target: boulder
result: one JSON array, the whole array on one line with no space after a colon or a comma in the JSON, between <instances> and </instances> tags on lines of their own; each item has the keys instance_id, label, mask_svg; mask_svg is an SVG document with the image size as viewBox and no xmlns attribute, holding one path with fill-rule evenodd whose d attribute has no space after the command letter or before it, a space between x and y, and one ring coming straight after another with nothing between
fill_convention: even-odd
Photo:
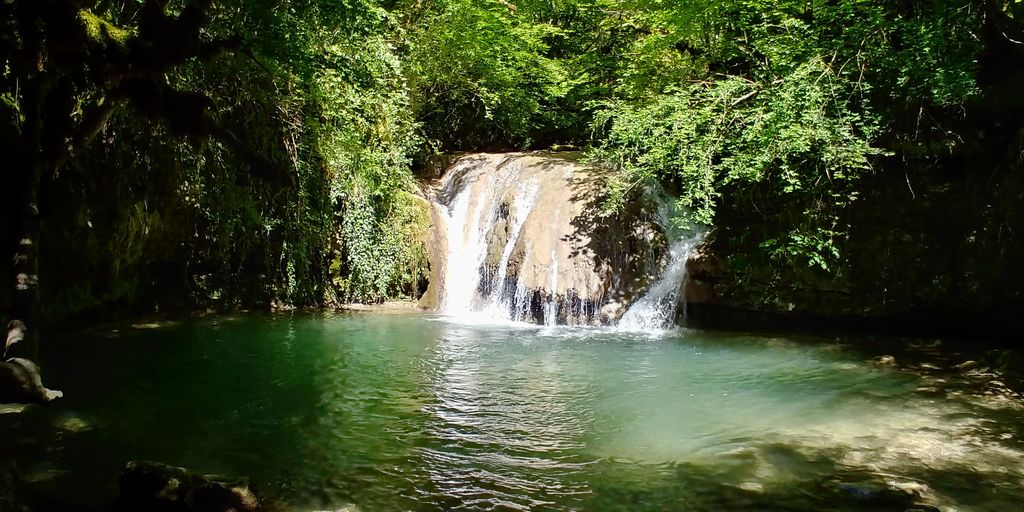
<instances>
[{"instance_id":1,"label":"boulder","mask_svg":"<svg viewBox=\"0 0 1024 512\"><path fill-rule=\"evenodd\" d=\"M0 403L41 403L50 401L63 396L62 392L45 388L42 383L38 366L30 360L21 358L11 358L0 364Z\"/></svg>"},{"instance_id":2,"label":"boulder","mask_svg":"<svg viewBox=\"0 0 1024 512\"><path fill-rule=\"evenodd\" d=\"M668 246L657 210L664 200L656 190L633 190L621 212L611 213L602 208L610 175L608 169L582 162L578 153L539 153L471 154L456 159L433 192L434 208L432 219L437 235L430 251L432 273L430 287L420 304L456 312L461 308L476 310L492 307L505 308L511 318L546 323L551 322L577 324L610 323L618 318L628 305L649 288L651 279L660 274L668 262Z\"/></svg>"},{"instance_id":3,"label":"boulder","mask_svg":"<svg viewBox=\"0 0 1024 512\"><path fill-rule=\"evenodd\" d=\"M231 478L210 475L201 476L182 468L149 461L131 461L124 467L119 478L119 495L116 511L123 512L251 512L262 510L261 502L248 478Z\"/></svg>"}]
</instances>

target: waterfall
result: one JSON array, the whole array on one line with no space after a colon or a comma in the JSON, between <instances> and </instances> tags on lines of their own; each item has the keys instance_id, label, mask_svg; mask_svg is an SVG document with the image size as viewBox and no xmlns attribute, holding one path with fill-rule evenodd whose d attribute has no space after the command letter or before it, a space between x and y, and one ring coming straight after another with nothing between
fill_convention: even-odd
<instances>
[{"instance_id":1,"label":"waterfall","mask_svg":"<svg viewBox=\"0 0 1024 512\"><path fill-rule=\"evenodd\" d=\"M692 250L703 240L704 232L697 230L680 230L673 225L673 218L680 214L675 199L659 191L653 194L658 198L657 222L663 229L669 241L669 261L667 266L661 273L647 292L628 309L616 325L620 330L652 332L670 328L675 325L676 314L682 299L685 313L685 296L686 264Z\"/></svg>"},{"instance_id":2,"label":"waterfall","mask_svg":"<svg viewBox=\"0 0 1024 512\"><path fill-rule=\"evenodd\" d=\"M447 213L447 239L449 246L447 258L447 267L444 280L446 288L441 310L452 313L469 311L474 295L466 291L475 291L479 282L479 273L470 270L479 268L483 261L486 247L481 233L483 228L480 224L480 215L475 214L483 200L479 199L474 203L470 187L466 187L456 196Z\"/></svg>"},{"instance_id":3,"label":"waterfall","mask_svg":"<svg viewBox=\"0 0 1024 512\"><path fill-rule=\"evenodd\" d=\"M629 331L655 331L665 329L673 326L680 299L686 300L681 296L686 277L686 263L690 253L702 238L700 234L693 234L676 239L670 246L670 261L666 269L646 294L633 304L617 323L619 329Z\"/></svg>"},{"instance_id":4,"label":"waterfall","mask_svg":"<svg viewBox=\"0 0 1024 512\"><path fill-rule=\"evenodd\" d=\"M603 215L595 205L603 190L600 170L566 157L518 153L468 155L457 160L444 176L433 198L444 247L444 260L438 271L440 312L464 321L526 321L550 326L560 324L613 324L628 297L642 296L624 315L618 325L625 330L663 329L672 323L680 297L688 254L700 236L674 236L670 221L674 200L654 188L644 191L627 214ZM643 288L644 276L658 275L650 289ZM665 237L669 240L669 257L660 258Z\"/></svg>"},{"instance_id":5,"label":"waterfall","mask_svg":"<svg viewBox=\"0 0 1024 512\"><path fill-rule=\"evenodd\" d=\"M558 310L559 305L556 293L558 286L558 267L557 252L553 249L551 253L551 267L549 277L549 290L551 291L544 306L544 323L548 326L552 326L557 324Z\"/></svg>"},{"instance_id":6,"label":"waterfall","mask_svg":"<svg viewBox=\"0 0 1024 512\"><path fill-rule=\"evenodd\" d=\"M512 159L496 162L492 158L482 160L468 159L460 162L448 173L438 201L445 207L448 252L444 277L445 285L440 308L447 315L460 316L481 313L486 317L507 320L517 320L511 312L516 306L517 299L526 300L525 291L508 293L508 265L522 229L537 199L539 188L537 180L521 180L522 164ZM507 238L492 272L487 268L486 261L490 245L487 237L492 236L500 223Z\"/></svg>"}]
</instances>

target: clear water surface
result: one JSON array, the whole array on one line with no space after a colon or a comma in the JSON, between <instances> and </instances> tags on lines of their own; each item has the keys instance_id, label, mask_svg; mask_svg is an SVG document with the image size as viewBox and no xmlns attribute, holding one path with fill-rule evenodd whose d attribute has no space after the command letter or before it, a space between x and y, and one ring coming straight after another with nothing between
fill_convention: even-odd
<instances>
[{"instance_id":1,"label":"clear water surface","mask_svg":"<svg viewBox=\"0 0 1024 512\"><path fill-rule=\"evenodd\" d=\"M188 467L198 472L250 476L280 508L303 510L905 510L911 501L957 511L1020 510L1024 500L1024 447L1019 440L1022 413L1019 399L952 375L875 366L851 345L681 330L655 337L600 329L453 323L437 316L352 314L223 317L120 328L65 340L46 357L49 383L66 391L64 400L39 412L54 436L27 462L29 476L61 490L54 499L102 508L115 496L118 471L128 459L148 459Z\"/></svg>"}]
</instances>

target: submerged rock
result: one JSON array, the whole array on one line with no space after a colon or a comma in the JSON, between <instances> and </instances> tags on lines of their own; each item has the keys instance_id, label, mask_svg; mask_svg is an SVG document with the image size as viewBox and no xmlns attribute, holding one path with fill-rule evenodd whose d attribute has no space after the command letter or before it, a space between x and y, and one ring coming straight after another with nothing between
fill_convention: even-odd
<instances>
[{"instance_id":1,"label":"submerged rock","mask_svg":"<svg viewBox=\"0 0 1024 512\"><path fill-rule=\"evenodd\" d=\"M956 365L957 370L966 371L974 370L978 369L980 365L977 361L969 360L964 362Z\"/></svg>"},{"instance_id":2,"label":"submerged rock","mask_svg":"<svg viewBox=\"0 0 1024 512\"><path fill-rule=\"evenodd\" d=\"M116 511L123 512L253 512L262 510L261 502L247 478L230 478L218 476L201 476L182 468L149 461L131 461L124 467L119 478L119 495Z\"/></svg>"},{"instance_id":3,"label":"submerged rock","mask_svg":"<svg viewBox=\"0 0 1024 512\"><path fill-rule=\"evenodd\" d=\"M838 487L840 490L858 500L878 507L887 506L897 507L898 506L907 507L914 506L913 500L915 496L914 493L905 491L900 489L894 489L888 486L874 482L857 482L855 483L841 483Z\"/></svg>"},{"instance_id":4,"label":"submerged rock","mask_svg":"<svg viewBox=\"0 0 1024 512\"><path fill-rule=\"evenodd\" d=\"M747 492L760 493L764 493L764 488L763 484L755 482L744 482L739 485L738 488Z\"/></svg>"},{"instance_id":5,"label":"submerged rock","mask_svg":"<svg viewBox=\"0 0 1024 512\"><path fill-rule=\"evenodd\" d=\"M920 386L915 389L915 392L921 395L929 397L943 397L946 395L946 391L941 388L934 386Z\"/></svg>"},{"instance_id":6,"label":"submerged rock","mask_svg":"<svg viewBox=\"0 0 1024 512\"><path fill-rule=\"evenodd\" d=\"M882 355L876 357L872 360L872 364L878 367L892 367L896 366L896 360L894 356L888 355Z\"/></svg>"},{"instance_id":7,"label":"submerged rock","mask_svg":"<svg viewBox=\"0 0 1024 512\"><path fill-rule=\"evenodd\" d=\"M0 416L8 414L19 414L23 412L32 407L32 404L18 403L0 403Z\"/></svg>"}]
</instances>

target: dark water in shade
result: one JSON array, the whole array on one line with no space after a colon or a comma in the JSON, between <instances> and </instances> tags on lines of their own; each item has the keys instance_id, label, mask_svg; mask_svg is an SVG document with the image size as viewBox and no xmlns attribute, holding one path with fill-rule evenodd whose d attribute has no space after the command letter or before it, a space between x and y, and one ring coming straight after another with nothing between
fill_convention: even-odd
<instances>
[{"instance_id":1,"label":"dark water in shade","mask_svg":"<svg viewBox=\"0 0 1024 512\"><path fill-rule=\"evenodd\" d=\"M906 510L913 502L958 511L1012 511L1024 509L1024 407L1010 392L993 392L989 377L873 367L865 354L835 343L800 343L783 339L684 331L656 338L598 329L463 325L419 315L336 314L326 315L224 317L100 332L61 343L59 353L46 357L48 383L63 390L67 398L23 421L46 425L37 445L28 439L21 467L36 488L50 488L50 506L74 503L68 510L103 509L116 495L116 474L127 460L148 459L188 467L198 472L249 476L279 505L296 511L329 510Z\"/></svg>"}]
</instances>

